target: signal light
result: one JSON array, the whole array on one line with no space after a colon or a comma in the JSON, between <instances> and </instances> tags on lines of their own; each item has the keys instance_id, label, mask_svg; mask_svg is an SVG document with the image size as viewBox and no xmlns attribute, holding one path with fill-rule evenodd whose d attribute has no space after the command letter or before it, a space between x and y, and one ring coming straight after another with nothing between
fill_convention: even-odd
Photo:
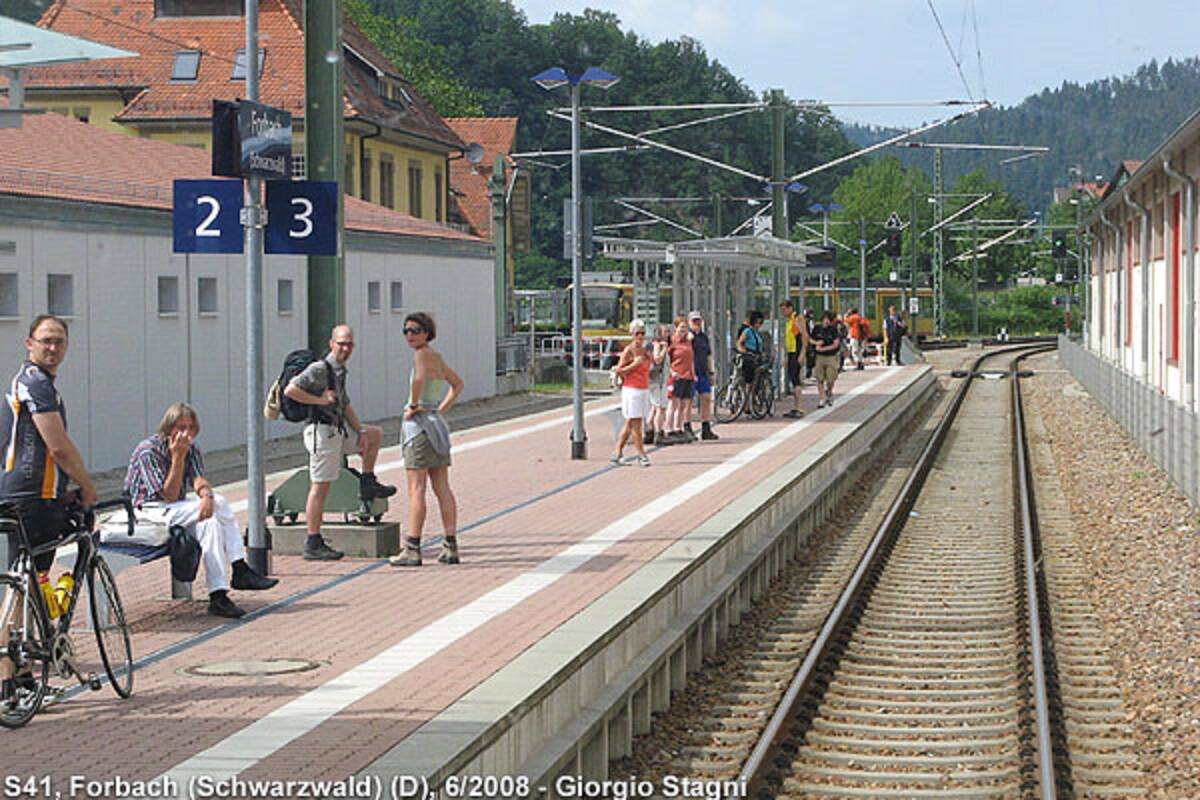
<instances>
[{"instance_id":1,"label":"signal light","mask_svg":"<svg viewBox=\"0 0 1200 800\"><path fill-rule=\"evenodd\" d=\"M1056 258L1063 258L1067 256L1067 235L1065 231L1054 231L1052 235L1052 255Z\"/></svg>"},{"instance_id":2,"label":"signal light","mask_svg":"<svg viewBox=\"0 0 1200 800\"><path fill-rule=\"evenodd\" d=\"M900 232L896 231L889 231L886 236L886 254L891 257L899 258L902 253L902 241Z\"/></svg>"}]
</instances>

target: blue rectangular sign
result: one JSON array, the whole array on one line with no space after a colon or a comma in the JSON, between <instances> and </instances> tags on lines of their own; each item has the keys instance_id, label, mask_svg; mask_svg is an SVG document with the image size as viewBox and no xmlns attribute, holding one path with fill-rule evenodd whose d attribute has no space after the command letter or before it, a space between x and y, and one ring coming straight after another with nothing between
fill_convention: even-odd
<instances>
[{"instance_id":1,"label":"blue rectangular sign","mask_svg":"<svg viewBox=\"0 0 1200 800\"><path fill-rule=\"evenodd\" d=\"M267 186L267 201L268 221L265 231L265 252L272 254L336 255L338 251L337 230L338 182L306 181L268 181Z\"/></svg>"},{"instance_id":2,"label":"blue rectangular sign","mask_svg":"<svg viewBox=\"0 0 1200 800\"><path fill-rule=\"evenodd\" d=\"M239 215L243 206L243 184L241 180L174 180L173 233L173 253L214 253L235 254L243 252L244 232Z\"/></svg>"}]
</instances>

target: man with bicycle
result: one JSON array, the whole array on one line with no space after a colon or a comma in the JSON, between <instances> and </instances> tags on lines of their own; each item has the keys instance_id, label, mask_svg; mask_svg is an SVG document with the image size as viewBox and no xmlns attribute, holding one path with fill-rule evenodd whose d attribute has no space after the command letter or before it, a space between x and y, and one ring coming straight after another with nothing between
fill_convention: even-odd
<instances>
[{"instance_id":1,"label":"man with bicycle","mask_svg":"<svg viewBox=\"0 0 1200 800\"><path fill-rule=\"evenodd\" d=\"M65 405L55 386L57 372L65 358L68 344L68 327L66 321L47 313L34 318L25 341L28 356L10 382L0 417L0 449L3 453L3 463L0 469L0 503L20 518L32 545L45 544L60 538L66 526L69 504L77 498L66 490L69 478L79 486L78 500L85 508L96 504L96 490L79 451L68 435ZM0 706L18 702L24 675L14 675L14 664L6 657L0 657ZM54 561L54 551L39 555L35 563L40 579L48 579L47 573ZM9 619L0 619L0 652L7 648ZM19 546L15 535L9 534L10 559Z\"/></svg>"}]
</instances>

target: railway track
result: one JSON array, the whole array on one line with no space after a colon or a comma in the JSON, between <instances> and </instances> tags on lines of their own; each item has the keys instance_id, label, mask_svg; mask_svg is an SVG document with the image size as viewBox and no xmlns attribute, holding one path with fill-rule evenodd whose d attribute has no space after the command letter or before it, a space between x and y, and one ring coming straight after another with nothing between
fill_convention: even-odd
<instances>
[{"instance_id":1,"label":"railway track","mask_svg":"<svg viewBox=\"0 0 1200 800\"><path fill-rule=\"evenodd\" d=\"M823 549L805 577L783 589L789 605L744 654L738 679L727 687L672 766L672 771L712 779L745 781L753 798L853 797L1099 797L1140 795L1142 782L1101 635L1080 595L1080 575L1072 573L1069 554L1052 552L1053 568L1042 574L1036 496L1031 490L1016 368L979 370L985 357L1001 358L1016 365L1015 348L981 357L930 435L914 437L907 450L923 447L910 474L887 478L896 497L886 511L867 509L845 537ZM1051 631L1050 610L1059 624Z\"/></svg>"}]
</instances>

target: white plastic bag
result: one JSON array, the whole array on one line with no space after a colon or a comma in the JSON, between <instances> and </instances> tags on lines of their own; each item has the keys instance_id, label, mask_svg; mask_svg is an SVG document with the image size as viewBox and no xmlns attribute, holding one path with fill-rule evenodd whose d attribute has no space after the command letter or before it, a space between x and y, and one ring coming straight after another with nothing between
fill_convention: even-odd
<instances>
[{"instance_id":1,"label":"white plastic bag","mask_svg":"<svg viewBox=\"0 0 1200 800\"><path fill-rule=\"evenodd\" d=\"M100 520L100 539L102 543L121 545L142 545L156 547L165 545L169 538L169 511L164 505L148 504L135 510L135 523L133 536L129 536L125 509L118 509Z\"/></svg>"}]
</instances>

